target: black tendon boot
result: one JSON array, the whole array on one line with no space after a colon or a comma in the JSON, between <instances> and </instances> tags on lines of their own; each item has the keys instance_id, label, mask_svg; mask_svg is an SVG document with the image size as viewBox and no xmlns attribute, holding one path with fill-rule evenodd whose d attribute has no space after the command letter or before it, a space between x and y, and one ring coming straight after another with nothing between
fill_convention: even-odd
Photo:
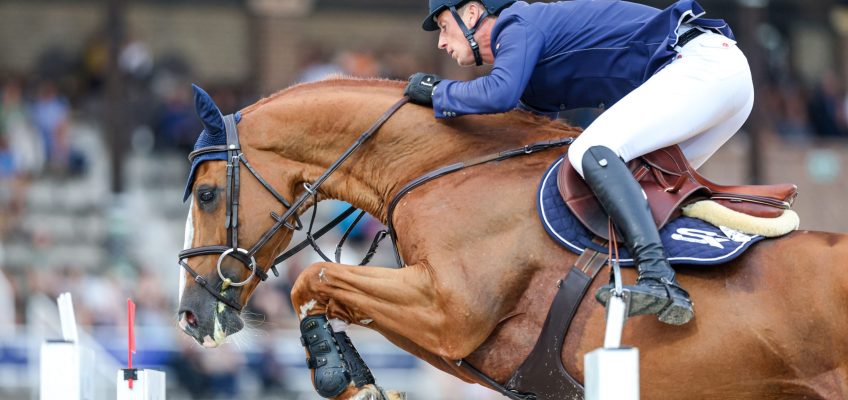
<instances>
[{"instance_id":1,"label":"black tendon boot","mask_svg":"<svg viewBox=\"0 0 848 400\"><path fill-rule=\"evenodd\" d=\"M301 322L300 326L302 346L306 347L308 353L307 364L309 368L314 370L313 385L319 395L326 398L335 397L342 393L351 381L351 374L346 370L345 362L340 353L332 330L325 315L306 316Z\"/></svg>"},{"instance_id":2,"label":"black tendon boot","mask_svg":"<svg viewBox=\"0 0 848 400\"><path fill-rule=\"evenodd\" d=\"M343 331L334 333L335 338L352 379L356 387L360 388L367 384L375 384L375 380L370 370L354 346L347 333Z\"/></svg>"},{"instance_id":3,"label":"black tendon boot","mask_svg":"<svg viewBox=\"0 0 848 400\"><path fill-rule=\"evenodd\" d=\"M623 161L609 148L602 146L595 146L588 149L582 159L583 176L585 180L623 237L623 241L637 265L638 277L635 286L624 286L631 292L631 299L629 315L657 314L660 321L671 325L681 325L690 321L694 315L692 303L687 292L680 287L675 278L675 273L666 259L663 246L644 193ZM613 290L612 284L601 287L596 293L596 299L605 306Z\"/></svg>"}]
</instances>

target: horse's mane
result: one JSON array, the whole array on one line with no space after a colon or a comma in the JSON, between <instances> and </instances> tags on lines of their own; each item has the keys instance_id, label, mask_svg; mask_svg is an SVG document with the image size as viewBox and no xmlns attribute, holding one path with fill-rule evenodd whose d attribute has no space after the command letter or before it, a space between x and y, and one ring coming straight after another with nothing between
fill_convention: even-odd
<instances>
[{"instance_id":1,"label":"horse's mane","mask_svg":"<svg viewBox=\"0 0 848 400\"><path fill-rule=\"evenodd\" d=\"M248 113L258 108L267 103L275 100L284 95L289 95L303 91L322 89L329 87L374 87L403 88L406 82L392 79L374 78L360 78L348 76L341 74L334 74L324 79L310 82L298 83L278 91L270 95L243 109L242 114Z\"/></svg>"},{"instance_id":2,"label":"horse's mane","mask_svg":"<svg viewBox=\"0 0 848 400\"><path fill-rule=\"evenodd\" d=\"M380 88L403 89L407 82L398 80L377 78L359 78L341 75L334 75L322 80L296 84L276 92L241 110L241 114L247 114L283 96L288 96L302 92L336 88L364 88L373 89ZM500 128L513 127L518 129L531 127L536 129L557 131L568 136L577 136L581 131L580 129L549 118L521 110L515 110L493 116L478 116L475 124L487 125L491 124Z\"/></svg>"}]
</instances>

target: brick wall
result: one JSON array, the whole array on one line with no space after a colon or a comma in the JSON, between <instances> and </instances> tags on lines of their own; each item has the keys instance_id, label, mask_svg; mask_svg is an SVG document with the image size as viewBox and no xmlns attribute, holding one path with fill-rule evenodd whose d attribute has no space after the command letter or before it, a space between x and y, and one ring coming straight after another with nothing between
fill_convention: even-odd
<instances>
[{"instance_id":1,"label":"brick wall","mask_svg":"<svg viewBox=\"0 0 848 400\"><path fill-rule=\"evenodd\" d=\"M148 44L156 57L174 54L182 56L192 68L197 79L221 82L242 81L248 77L250 60L248 50L248 18L243 8L222 5L198 7L129 3L127 17L128 33ZM46 3L15 0L0 1L0 64L0 71L23 73L33 70L39 56L48 48L58 48L66 54L79 57L88 39L104 26L105 7L99 2Z\"/></svg>"},{"instance_id":2,"label":"brick wall","mask_svg":"<svg viewBox=\"0 0 848 400\"><path fill-rule=\"evenodd\" d=\"M30 71L43 51L50 47L58 47L68 52L77 52L83 47L86 37L95 31L100 23L99 10L92 4L75 4L70 6L57 4L46 5L39 3L31 4L21 1L1 1L0 7L0 70L10 70L18 72Z\"/></svg>"}]
</instances>

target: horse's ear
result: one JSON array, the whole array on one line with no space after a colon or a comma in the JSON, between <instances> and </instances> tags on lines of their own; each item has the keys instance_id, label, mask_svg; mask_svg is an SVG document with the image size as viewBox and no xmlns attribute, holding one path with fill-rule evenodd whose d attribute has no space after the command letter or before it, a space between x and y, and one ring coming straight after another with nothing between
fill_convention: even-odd
<instances>
[{"instance_id":1,"label":"horse's ear","mask_svg":"<svg viewBox=\"0 0 848 400\"><path fill-rule=\"evenodd\" d=\"M197 114L201 120L208 134L213 137L224 134L224 125L222 115L219 109L210 96L203 89L192 83L194 94L195 105Z\"/></svg>"}]
</instances>

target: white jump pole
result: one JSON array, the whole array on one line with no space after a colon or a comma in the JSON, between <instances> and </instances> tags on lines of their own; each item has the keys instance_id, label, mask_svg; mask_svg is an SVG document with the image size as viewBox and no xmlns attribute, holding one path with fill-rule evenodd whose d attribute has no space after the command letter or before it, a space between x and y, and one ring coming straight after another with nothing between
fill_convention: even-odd
<instances>
[{"instance_id":1,"label":"white jump pole","mask_svg":"<svg viewBox=\"0 0 848 400\"><path fill-rule=\"evenodd\" d=\"M42 343L40 358L40 400L94 400L94 389L93 374L89 373L94 365L94 352L90 349L80 345L74 315L71 293L63 293L57 299L63 338L56 340L48 340Z\"/></svg>"},{"instance_id":2,"label":"white jump pole","mask_svg":"<svg viewBox=\"0 0 848 400\"><path fill-rule=\"evenodd\" d=\"M149 369L122 369L117 372L117 400L166 400L165 372ZM129 388L129 382L130 376L133 380L133 387Z\"/></svg>"},{"instance_id":3,"label":"white jump pole","mask_svg":"<svg viewBox=\"0 0 848 400\"><path fill-rule=\"evenodd\" d=\"M604 346L586 354L584 358L585 380L585 400L639 400L639 356L637 348L621 347L621 336L627 318L630 301L630 292L622 289L621 282L620 268L617 262L613 262L615 288L608 302Z\"/></svg>"},{"instance_id":4,"label":"white jump pole","mask_svg":"<svg viewBox=\"0 0 848 400\"><path fill-rule=\"evenodd\" d=\"M149 369L141 369L133 368L133 363L132 356L135 352L135 340L134 325L135 305L131 299L127 299L128 315L128 368L117 370L117 400L166 400L166 392L165 388L166 380L165 373L161 371Z\"/></svg>"}]
</instances>

